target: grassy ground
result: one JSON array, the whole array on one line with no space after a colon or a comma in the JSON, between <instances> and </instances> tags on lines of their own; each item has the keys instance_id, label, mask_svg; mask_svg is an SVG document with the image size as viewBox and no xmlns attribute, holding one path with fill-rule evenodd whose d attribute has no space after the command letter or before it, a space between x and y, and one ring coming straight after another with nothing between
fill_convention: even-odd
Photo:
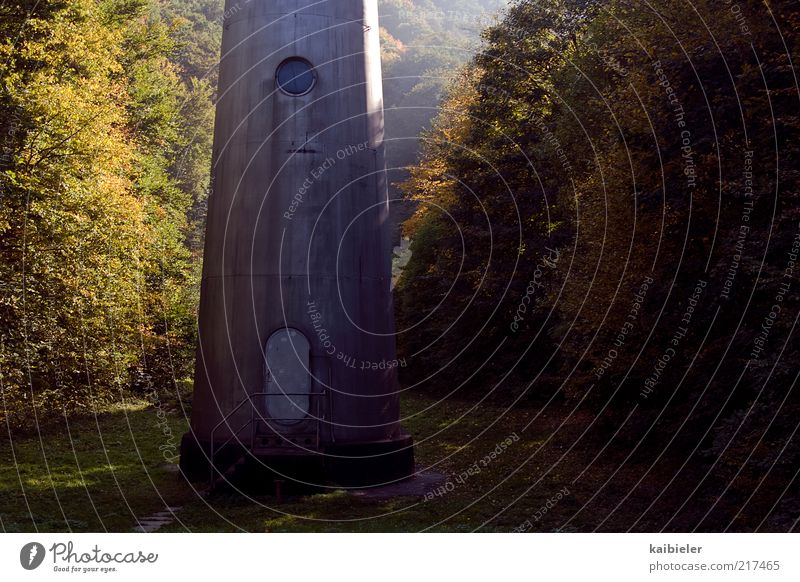
<instances>
[{"instance_id":1,"label":"grassy ground","mask_svg":"<svg viewBox=\"0 0 800 582\"><path fill-rule=\"evenodd\" d=\"M0 440L0 531L131 531L141 518L179 506L175 522L161 530L172 532L356 532L479 531L509 532L521 527L527 531L661 531L690 531L702 523L704 531L720 531L732 524L732 531L787 531L796 517L792 497L775 504L785 486L763 483L730 465L711 465L699 458L686 479L679 469L688 447L680 447L654 465L651 460L627 458L625 440L608 447L586 445L597 441L583 434L594 418L591 414L552 408L541 414L532 409L507 409L450 400L441 403L419 396L404 398L404 424L417 439L416 454L419 467L447 475L447 493L385 499L366 498L342 491L282 499L216 494L205 498L176 473L176 466L165 461L187 427L183 416L175 413L164 418L147 402L129 402L92 419L82 419L40 436ZM703 487L696 490L697 476L707 475ZM510 443L492 457L498 443ZM734 485L723 497L719 495L729 482ZM761 493L742 505L753 490Z\"/></svg>"},{"instance_id":2,"label":"grassy ground","mask_svg":"<svg viewBox=\"0 0 800 582\"><path fill-rule=\"evenodd\" d=\"M181 506L177 521L163 531L418 531L430 528L437 531L470 531L484 524L484 531L509 531L534 518L536 512L569 483L556 468L526 495L525 490L537 480L544 458L536 459L513 474L544 441L546 430L522 430L534 413L522 410L505 414L504 409L450 401L439 405L425 398L405 398L404 405L405 425L419 440L416 451L419 466L448 475L450 491L445 494L382 500L365 499L340 491L303 497L289 497L279 504L270 497L249 498L227 494L203 498L175 473L175 466L165 461L164 452L186 429L185 419L176 414L167 417L168 426L146 402L131 402L93 418L74 421L46 434L0 442L0 525L4 531L131 531L139 519L171 507ZM536 529L548 531L557 522L555 510L535 525ZM493 459L481 461L508 438L512 443ZM572 493L558 503L564 511L578 503ZM481 471L456 479L476 464ZM494 517L502 508L508 508L502 516Z\"/></svg>"},{"instance_id":3,"label":"grassy ground","mask_svg":"<svg viewBox=\"0 0 800 582\"><path fill-rule=\"evenodd\" d=\"M525 496L524 491L535 482L539 463L534 463L513 474L544 441L521 431L533 412L517 411L503 417L504 410L485 405L473 410L474 405L452 401L432 407L436 402L420 398L405 398L404 406L405 425L417 439L416 456L419 467L448 475L448 492L436 496L432 490L426 497L402 497L386 500L364 499L342 491L291 499L279 505L273 498L244 499L231 495L188 504L180 514L181 523L174 524L167 531L180 531L186 528L196 531L341 532L400 532L428 530L441 531L471 531L482 526L483 531L510 531L534 517L537 511L568 484L556 470ZM501 453L483 463L500 442L513 442ZM555 527L544 520L536 527L547 531ZM561 502L565 510L577 502L567 497ZM493 520L499 510L507 507L509 511ZM510 505L518 495L524 495L520 501ZM467 473L477 463L478 472ZM513 443L515 432L520 439Z\"/></svg>"},{"instance_id":4,"label":"grassy ground","mask_svg":"<svg viewBox=\"0 0 800 582\"><path fill-rule=\"evenodd\" d=\"M41 435L13 439L13 447L7 438L0 442L0 526L7 532L39 531L48 532L75 531L130 531L138 517L163 509L164 505L187 498L187 487L176 478L163 454L171 446L170 433L178 439L187 426L178 416L160 418L155 410L146 403L134 401L116 407L95 417L65 423L59 428L50 428Z\"/></svg>"}]
</instances>

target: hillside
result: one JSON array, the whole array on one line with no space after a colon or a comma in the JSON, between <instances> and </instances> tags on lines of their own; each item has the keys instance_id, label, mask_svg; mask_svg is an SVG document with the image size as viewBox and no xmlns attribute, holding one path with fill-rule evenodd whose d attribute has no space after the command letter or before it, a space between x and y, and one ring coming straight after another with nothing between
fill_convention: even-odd
<instances>
[{"instance_id":1,"label":"hillside","mask_svg":"<svg viewBox=\"0 0 800 582\"><path fill-rule=\"evenodd\" d=\"M650 463L642 478L685 493L687 512L698 499L727 494L744 500L767 487L777 501L793 479L799 456L793 442L799 411L794 391L800 354L796 332L800 303L796 266L800 243L798 82L790 62L798 54L800 13L795 2L740 2L735 11L719 11L715 2L694 2L689 20L683 6L661 1L656 9L624 1L584 2L520 0L503 20L485 32L486 51L473 60L453 85L425 142L423 158L403 187L419 208L404 228L414 255L400 280L397 294L406 387L428 393L546 407L558 404L593 418L579 441L599 455ZM730 483L711 487L701 467L709 461Z\"/></svg>"}]
</instances>

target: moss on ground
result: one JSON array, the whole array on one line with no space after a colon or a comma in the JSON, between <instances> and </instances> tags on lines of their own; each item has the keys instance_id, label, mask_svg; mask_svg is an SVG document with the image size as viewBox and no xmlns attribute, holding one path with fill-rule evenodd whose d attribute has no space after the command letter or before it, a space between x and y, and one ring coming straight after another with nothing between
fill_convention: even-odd
<instances>
[{"instance_id":1,"label":"moss on ground","mask_svg":"<svg viewBox=\"0 0 800 582\"><path fill-rule=\"evenodd\" d=\"M562 452L551 444L543 447L558 422L539 418L525 430L537 412L527 409L511 410L450 400L441 403L422 397L405 397L403 408L406 426L418 441L416 452L418 465L447 475L452 485L445 495L385 500L363 499L342 491L286 498L280 504L272 497L247 498L233 495L200 496L194 488L182 480L164 458L163 449L172 437L179 439L188 426L182 415L170 414L165 420L147 402L131 401L95 417L71 422L40 436L28 436L0 443L0 524L5 531L130 531L140 519L169 507L182 507L176 522L161 531L231 532L238 531L275 532L381 532L450 531L510 531L530 520L537 531L549 531L561 525L580 505L573 491L537 522L535 516L560 490L571 485L560 464L554 463ZM488 462L481 463L499 444L516 434L520 438ZM477 463L480 471L456 480Z\"/></svg>"}]
</instances>

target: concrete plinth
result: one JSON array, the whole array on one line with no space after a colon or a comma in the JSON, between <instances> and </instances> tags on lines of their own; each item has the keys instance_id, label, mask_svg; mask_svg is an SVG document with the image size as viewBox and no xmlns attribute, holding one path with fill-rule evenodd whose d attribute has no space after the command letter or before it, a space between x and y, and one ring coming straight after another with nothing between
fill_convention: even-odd
<instances>
[{"instance_id":1,"label":"concrete plinth","mask_svg":"<svg viewBox=\"0 0 800 582\"><path fill-rule=\"evenodd\" d=\"M228 1L220 72L214 152L213 191L209 205L199 321L199 339L191 429L182 449L182 468L189 477L208 475L211 443L226 445L214 455L216 464L235 463L246 449L259 461L298 466L323 461L323 478L342 483L362 483L406 476L413 472L413 450L400 425L394 314L391 290L391 241L383 137L384 122L377 0L262 0L251 2ZM314 450L290 459L264 451L264 442L274 435L291 443L314 442Z\"/></svg>"},{"instance_id":2,"label":"concrete plinth","mask_svg":"<svg viewBox=\"0 0 800 582\"><path fill-rule=\"evenodd\" d=\"M414 463L413 440L408 434L395 439L380 442L350 443L343 445L328 445L316 453L285 451L279 454L266 452L254 453L242 443L229 444L218 450L215 456L215 475L222 475L238 462L242 461L236 471L223 480L238 488L262 493L271 491L275 479L286 483L289 489L321 489L337 486L348 488L358 488L379 487L396 483L412 476L415 470ZM212 475L210 461L210 443L196 439L191 433L183 437L181 460L181 472L188 480L207 483Z\"/></svg>"}]
</instances>

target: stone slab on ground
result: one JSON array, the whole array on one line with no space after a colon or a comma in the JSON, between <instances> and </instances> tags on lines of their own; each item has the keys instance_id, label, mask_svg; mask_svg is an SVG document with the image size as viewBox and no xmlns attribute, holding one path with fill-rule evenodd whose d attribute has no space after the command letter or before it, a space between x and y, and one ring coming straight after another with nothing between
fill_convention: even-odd
<instances>
[{"instance_id":1,"label":"stone slab on ground","mask_svg":"<svg viewBox=\"0 0 800 582\"><path fill-rule=\"evenodd\" d=\"M136 533L153 533L166 526L174 523L176 517L176 513L182 509L179 507L168 507L166 511L160 512L148 517L139 520L139 525L132 530Z\"/></svg>"},{"instance_id":2,"label":"stone slab on ground","mask_svg":"<svg viewBox=\"0 0 800 582\"><path fill-rule=\"evenodd\" d=\"M445 483L447 479L447 475L441 473L430 471L424 471L416 474L411 478L401 482L385 486L366 489L353 490L349 493L355 497L366 499L380 501L385 501L400 497L423 497L428 493Z\"/></svg>"}]
</instances>

